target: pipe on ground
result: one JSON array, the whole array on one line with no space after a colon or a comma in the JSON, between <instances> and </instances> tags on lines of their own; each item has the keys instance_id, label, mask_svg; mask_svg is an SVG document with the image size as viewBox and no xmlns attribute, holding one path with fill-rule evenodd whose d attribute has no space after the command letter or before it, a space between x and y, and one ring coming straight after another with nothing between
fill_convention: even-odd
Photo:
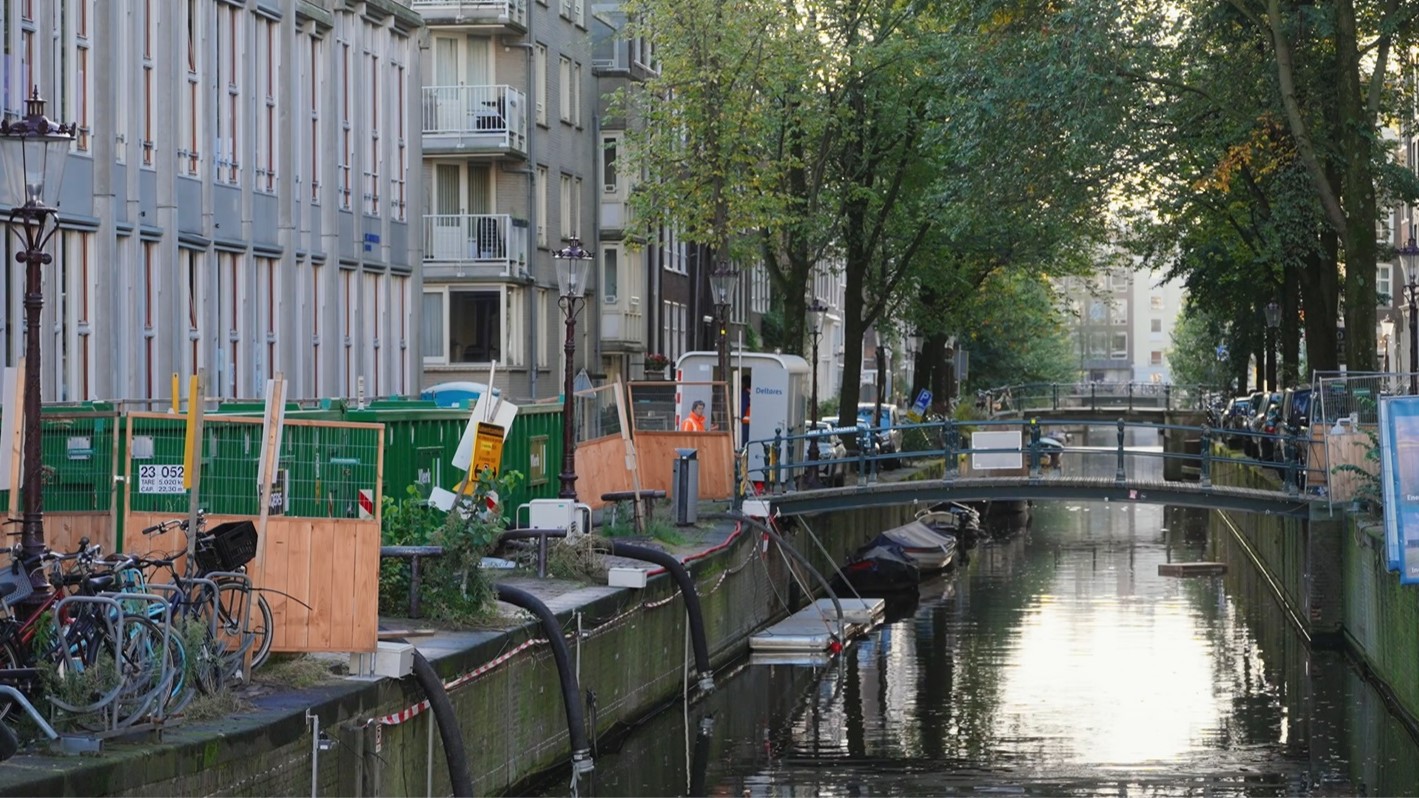
<instances>
[{"instance_id":1,"label":"pipe on ground","mask_svg":"<svg viewBox=\"0 0 1419 798\"><path fill-rule=\"evenodd\" d=\"M594 768L585 726L579 689L562 629L559 621L547 605L526 591L500 583L495 586L498 599L533 613L539 618L549 642L560 678L572 750L571 754L573 778Z\"/></svg>"}]
</instances>

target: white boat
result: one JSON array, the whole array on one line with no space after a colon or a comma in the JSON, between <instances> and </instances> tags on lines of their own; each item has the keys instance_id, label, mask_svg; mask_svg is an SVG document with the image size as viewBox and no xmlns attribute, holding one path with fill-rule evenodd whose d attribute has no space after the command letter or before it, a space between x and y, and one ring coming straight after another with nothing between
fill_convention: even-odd
<instances>
[{"instance_id":1,"label":"white boat","mask_svg":"<svg viewBox=\"0 0 1419 798\"><path fill-rule=\"evenodd\" d=\"M878 537L887 539L901 547L914 562L923 574L942 570L950 566L954 561L958 544L956 537L939 526L935 527L922 520L915 520L907 524L884 531Z\"/></svg>"}]
</instances>

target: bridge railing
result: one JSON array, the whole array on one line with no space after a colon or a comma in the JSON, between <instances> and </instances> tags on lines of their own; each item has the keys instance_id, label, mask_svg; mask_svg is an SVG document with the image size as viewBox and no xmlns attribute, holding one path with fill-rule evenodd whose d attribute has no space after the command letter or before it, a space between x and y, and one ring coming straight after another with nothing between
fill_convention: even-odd
<instances>
[{"instance_id":1,"label":"bridge railing","mask_svg":"<svg viewBox=\"0 0 1419 798\"><path fill-rule=\"evenodd\" d=\"M748 447L761 446L766 455L762 467L749 468L745 457L736 458L736 497L832 487L824 479L827 473L847 473L846 485L864 486L889 478L900 465L942 462L942 478L947 480L968 476L1002 476L1042 478L1062 467L1065 455L1113 456L1115 483L1153 478L1172 469L1158 465L1169 461L1180 462L1188 480L1210 487L1212 469L1220 463L1238 463L1269 470L1279 478L1275 489L1292 495L1302 491L1325 495L1329 476L1323 464L1306 463L1315 456L1311 439L1285 432L1274 434L1253 431L1119 420L1051 418L1046 426L1036 419L996 419L968 421L938 420L898 426L904 448L890 453L872 444L887 428L856 427L841 431L857 443L844 457L832 457L825 448L816 450L814 444L824 439L821 433L777 434L771 439L750 441ZM1128 443L1141 429L1144 438L1174 435L1199 441L1196 452ZM1073 431L1083 432L1083 442L1103 432L1110 434L1108 446L1071 444ZM803 452L802 459L793 460L793 452Z\"/></svg>"},{"instance_id":2,"label":"bridge railing","mask_svg":"<svg viewBox=\"0 0 1419 798\"><path fill-rule=\"evenodd\" d=\"M1207 386L1192 386L1145 382L1141 383L1080 382L1076 383L1036 383L1005 386L978 393L976 402L979 409L992 413L1011 412L1078 410L1102 411L1106 410L1156 408L1167 410L1204 409L1208 398L1216 392Z\"/></svg>"}]
</instances>

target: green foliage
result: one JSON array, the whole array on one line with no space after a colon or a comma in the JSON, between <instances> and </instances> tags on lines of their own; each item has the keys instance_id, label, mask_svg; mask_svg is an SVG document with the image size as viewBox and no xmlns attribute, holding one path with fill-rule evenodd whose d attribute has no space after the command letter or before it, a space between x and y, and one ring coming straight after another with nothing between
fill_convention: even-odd
<instances>
[{"instance_id":1,"label":"green foliage","mask_svg":"<svg viewBox=\"0 0 1419 798\"><path fill-rule=\"evenodd\" d=\"M1224 320L1210 314L1206 308L1196 303L1188 302L1172 332L1172 347L1168 353L1168 363L1174 384L1210 386L1231 391L1232 357L1245 357L1245 353L1235 353L1228 349L1230 359L1219 361L1216 355L1217 346L1228 341Z\"/></svg>"},{"instance_id":2,"label":"green foliage","mask_svg":"<svg viewBox=\"0 0 1419 798\"><path fill-rule=\"evenodd\" d=\"M833 419L838 416L840 407L840 397L834 396L826 398L820 398L819 405L819 415L820 419Z\"/></svg>"},{"instance_id":3,"label":"green foliage","mask_svg":"<svg viewBox=\"0 0 1419 798\"><path fill-rule=\"evenodd\" d=\"M478 475L470 496L460 499L448 514L429 507L419 491L411 486L408 496L396 504L387 498L384 506L383 538L386 545L431 545L443 547L443 556L423 560L420 591L420 599L429 618L457 624L478 623L491 613L495 592L491 581L481 567L481 560L494 549L507 524L498 507L489 507L493 497L510 495L523 478L519 472L510 471L495 479L485 471ZM381 564L381 613L398 614L407 607L409 576L408 561L392 561Z\"/></svg>"}]
</instances>

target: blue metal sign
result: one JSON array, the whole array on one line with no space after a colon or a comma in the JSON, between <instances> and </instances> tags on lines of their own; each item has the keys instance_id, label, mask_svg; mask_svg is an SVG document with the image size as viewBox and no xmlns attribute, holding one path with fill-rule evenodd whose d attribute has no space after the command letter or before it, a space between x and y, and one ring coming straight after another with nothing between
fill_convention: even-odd
<instances>
[{"instance_id":1,"label":"blue metal sign","mask_svg":"<svg viewBox=\"0 0 1419 798\"><path fill-rule=\"evenodd\" d=\"M914 422L919 422L924 418L932 400L932 392L926 389L922 389L918 394L912 406L907 414L908 419Z\"/></svg>"}]
</instances>

